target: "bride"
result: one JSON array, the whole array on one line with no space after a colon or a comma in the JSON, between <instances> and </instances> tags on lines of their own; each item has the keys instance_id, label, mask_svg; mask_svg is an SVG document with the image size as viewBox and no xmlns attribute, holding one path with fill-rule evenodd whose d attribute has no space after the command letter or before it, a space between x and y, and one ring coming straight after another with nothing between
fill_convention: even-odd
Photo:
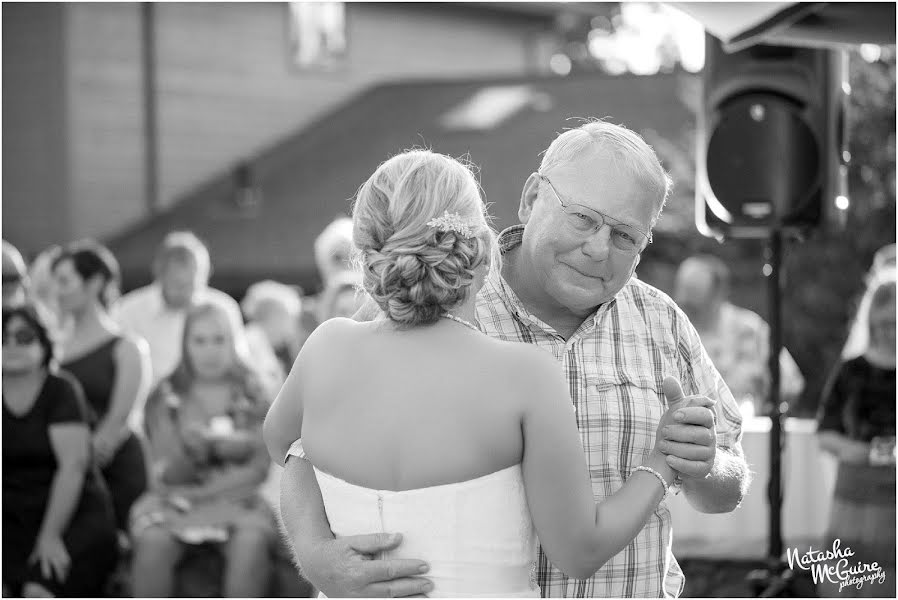
<instances>
[{"instance_id":1,"label":"bride","mask_svg":"<svg viewBox=\"0 0 898 600\"><path fill-rule=\"evenodd\" d=\"M635 537L664 496L675 475L656 446L618 492L596 505L567 384L558 362L544 350L529 345L492 339L480 332L474 321L476 296L490 268L499 268L497 245L473 172L457 160L426 150L405 151L382 164L359 190L354 207L354 242L360 254L365 289L387 318L363 323L337 317L320 325L306 342L286 382L267 416L263 433L273 458L283 465L287 451L303 454L314 466L331 529L338 536L401 530L404 543L390 555L426 559L435 596L540 596L534 573L538 539L550 561L572 578L587 578ZM669 410L663 417L657 431L672 422Z\"/></svg>"}]
</instances>

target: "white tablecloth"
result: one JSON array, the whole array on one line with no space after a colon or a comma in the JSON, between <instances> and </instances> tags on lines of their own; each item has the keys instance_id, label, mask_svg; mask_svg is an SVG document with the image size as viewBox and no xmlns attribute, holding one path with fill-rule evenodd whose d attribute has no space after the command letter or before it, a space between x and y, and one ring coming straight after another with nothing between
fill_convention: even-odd
<instances>
[{"instance_id":1,"label":"white tablecloth","mask_svg":"<svg viewBox=\"0 0 898 600\"><path fill-rule=\"evenodd\" d=\"M742 446L753 475L753 483L741 506L729 514L703 514L690 507L683 493L669 497L668 504L672 517L674 555L678 557L759 558L766 557L769 531L769 507L767 492L770 468L769 461L769 433L772 421L767 417L755 417L744 420ZM782 469L783 500L782 515L782 532L785 548L796 547L807 549L809 543L820 549L828 519L836 473L836 460L820 450L815 436L816 424L813 419L786 418L784 425L785 430Z\"/></svg>"}]
</instances>

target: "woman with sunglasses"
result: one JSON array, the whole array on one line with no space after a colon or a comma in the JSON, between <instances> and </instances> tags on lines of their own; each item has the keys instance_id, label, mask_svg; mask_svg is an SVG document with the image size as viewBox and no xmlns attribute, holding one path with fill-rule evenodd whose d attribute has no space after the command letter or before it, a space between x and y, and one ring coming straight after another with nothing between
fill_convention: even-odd
<instances>
[{"instance_id":1,"label":"woman with sunglasses","mask_svg":"<svg viewBox=\"0 0 898 600\"><path fill-rule=\"evenodd\" d=\"M53 350L46 326L33 305L25 304L2 310L3 487L2 558L3 595L31 597L80 596L99 596L116 559L115 532L112 509L107 490L92 460L87 410L80 387L71 375L53 368Z\"/></svg>"}]
</instances>

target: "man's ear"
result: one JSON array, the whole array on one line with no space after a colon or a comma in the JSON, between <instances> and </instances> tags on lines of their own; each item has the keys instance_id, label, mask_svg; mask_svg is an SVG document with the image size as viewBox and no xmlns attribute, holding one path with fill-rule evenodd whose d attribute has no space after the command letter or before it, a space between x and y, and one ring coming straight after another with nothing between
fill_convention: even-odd
<instances>
[{"instance_id":1,"label":"man's ear","mask_svg":"<svg viewBox=\"0 0 898 600\"><path fill-rule=\"evenodd\" d=\"M521 224L527 224L532 213L533 207L538 197L540 179L537 173L533 172L528 178L525 183L522 191L518 213L518 216Z\"/></svg>"}]
</instances>

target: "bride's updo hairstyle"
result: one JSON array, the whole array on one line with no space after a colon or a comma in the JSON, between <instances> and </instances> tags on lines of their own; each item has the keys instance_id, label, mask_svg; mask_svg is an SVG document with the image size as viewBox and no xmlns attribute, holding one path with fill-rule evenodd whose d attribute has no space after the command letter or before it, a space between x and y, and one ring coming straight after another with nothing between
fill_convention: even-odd
<instances>
[{"instance_id":1,"label":"bride's updo hairstyle","mask_svg":"<svg viewBox=\"0 0 898 600\"><path fill-rule=\"evenodd\" d=\"M478 183L470 168L453 158L426 150L411 150L395 156L380 165L358 191L353 208L353 240L363 272L363 284L366 291L392 321L408 327L433 323L444 313L464 302L469 295L477 267L490 264L497 247L496 237L488 222ZM458 216L470 231L460 232L449 227L438 228L427 223L446 214Z\"/></svg>"}]
</instances>

